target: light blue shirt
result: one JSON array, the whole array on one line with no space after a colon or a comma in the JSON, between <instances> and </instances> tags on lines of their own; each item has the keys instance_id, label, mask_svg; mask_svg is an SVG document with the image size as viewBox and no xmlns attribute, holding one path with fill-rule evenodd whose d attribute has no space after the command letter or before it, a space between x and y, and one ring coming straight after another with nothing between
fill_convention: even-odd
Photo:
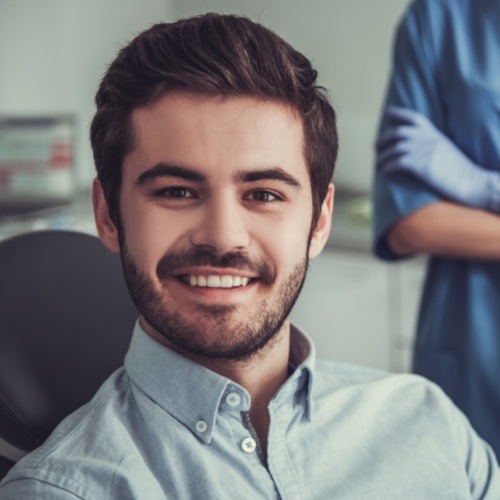
<instances>
[{"instance_id":1,"label":"light blue shirt","mask_svg":"<svg viewBox=\"0 0 500 500\"><path fill-rule=\"evenodd\" d=\"M500 474L492 451L475 433L466 420L437 387L414 375L395 375L333 362L315 361L314 348L305 335L292 326L291 362L297 367L271 401L267 464L262 460L259 444L249 420L250 397L245 389L162 346L136 326L124 367L111 376L89 403L64 420L44 445L24 459L12 470L0 487L0 499L5 500L33 499L50 500L83 498L88 500L222 499L230 498L247 499L406 499L500 499Z\"/></svg>"},{"instance_id":2,"label":"light blue shirt","mask_svg":"<svg viewBox=\"0 0 500 500\"><path fill-rule=\"evenodd\" d=\"M411 4L399 26L395 42L393 67L385 107L392 105L413 109L426 116L477 165L485 169L500 171L500 0L417 0ZM464 411L479 434L491 444L500 456L500 262L446 257L434 255L430 259L421 303L414 350L414 371L438 383L455 403ZM378 171L375 178L374 195L374 251L379 257L390 260L398 259L387 243L387 236L392 226L403 218L431 203L446 200L431 188L407 173L387 176ZM381 121L381 132L391 126L387 119Z\"/></svg>"}]
</instances>

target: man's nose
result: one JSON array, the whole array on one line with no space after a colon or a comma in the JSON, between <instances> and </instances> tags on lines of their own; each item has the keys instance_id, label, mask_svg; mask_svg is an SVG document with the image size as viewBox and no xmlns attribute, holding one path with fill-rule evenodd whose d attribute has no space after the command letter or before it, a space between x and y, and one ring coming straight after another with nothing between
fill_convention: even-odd
<instances>
[{"instance_id":1,"label":"man's nose","mask_svg":"<svg viewBox=\"0 0 500 500\"><path fill-rule=\"evenodd\" d=\"M199 224L192 234L191 239L192 244L196 246L208 246L215 250L219 254L246 248L249 244L250 238L248 230L248 215L242 205L230 195L214 197L202 207L203 215Z\"/></svg>"}]
</instances>

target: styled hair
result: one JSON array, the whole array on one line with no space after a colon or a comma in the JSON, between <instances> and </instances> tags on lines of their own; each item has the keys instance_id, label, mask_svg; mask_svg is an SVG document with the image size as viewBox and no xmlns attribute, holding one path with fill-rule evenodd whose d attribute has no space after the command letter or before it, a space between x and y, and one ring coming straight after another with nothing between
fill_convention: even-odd
<instances>
[{"instance_id":1,"label":"styled hair","mask_svg":"<svg viewBox=\"0 0 500 500\"><path fill-rule=\"evenodd\" d=\"M98 179L101 183L113 222L120 229L119 201L124 157L134 149L134 136L131 118L132 110L147 106L170 91L186 91L209 96L247 96L283 103L295 111L302 121L304 133L304 156L308 166L313 198L313 228L316 223L333 174L338 148L335 114L324 88L316 84L317 73L307 58L270 30L245 17L210 13L169 23L159 23L141 33L120 51L105 73L95 97L97 109L91 125L91 141Z\"/></svg>"}]
</instances>

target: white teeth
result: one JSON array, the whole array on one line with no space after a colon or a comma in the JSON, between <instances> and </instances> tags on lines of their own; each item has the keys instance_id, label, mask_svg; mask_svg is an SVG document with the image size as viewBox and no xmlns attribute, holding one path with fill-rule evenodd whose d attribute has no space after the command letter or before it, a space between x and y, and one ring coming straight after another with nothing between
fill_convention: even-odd
<instances>
[{"instance_id":1,"label":"white teeth","mask_svg":"<svg viewBox=\"0 0 500 500\"><path fill-rule=\"evenodd\" d=\"M218 288L229 288L245 286L252 280L247 277L225 275L221 276L217 275L183 275L182 280L191 286Z\"/></svg>"},{"instance_id":2,"label":"white teeth","mask_svg":"<svg viewBox=\"0 0 500 500\"><path fill-rule=\"evenodd\" d=\"M233 286L233 278L230 276L222 276L220 279L220 286L223 288L232 288Z\"/></svg>"},{"instance_id":3,"label":"white teeth","mask_svg":"<svg viewBox=\"0 0 500 500\"><path fill-rule=\"evenodd\" d=\"M207 278L207 286L213 288L220 288L221 284L221 281L219 276L215 275L209 275Z\"/></svg>"}]
</instances>

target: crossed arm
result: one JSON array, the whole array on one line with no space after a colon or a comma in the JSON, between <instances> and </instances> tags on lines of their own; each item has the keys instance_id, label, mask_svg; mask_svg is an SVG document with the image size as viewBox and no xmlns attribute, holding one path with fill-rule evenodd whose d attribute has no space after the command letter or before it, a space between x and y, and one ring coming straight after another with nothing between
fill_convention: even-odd
<instances>
[{"instance_id":1,"label":"crossed arm","mask_svg":"<svg viewBox=\"0 0 500 500\"><path fill-rule=\"evenodd\" d=\"M388 242L392 250L399 255L418 253L425 253L459 258L491 260L500 260L500 216L483 210L467 207L451 202L439 201L426 206L419 210L410 214L399 221L393 226L388 235Z\"/></svg>"},{"instance_id":2,"label":"crossed arm","mask_svg":"<svg viewBox=\"0 0 500 500\"><path fill-rule=\"evenodd\" d=\"M450 200L436 202L406 216L393 226L388 236L388 241L393 251L401 255L415 253L427 253L462 258L500 260L500 173L485 169L475 164L426 118L417 112L407 109L390 107L387 114L397 124L383 133L377 144L377 166L387 175L404 172L416 177Z\"/></svg>"}]
</instances>

